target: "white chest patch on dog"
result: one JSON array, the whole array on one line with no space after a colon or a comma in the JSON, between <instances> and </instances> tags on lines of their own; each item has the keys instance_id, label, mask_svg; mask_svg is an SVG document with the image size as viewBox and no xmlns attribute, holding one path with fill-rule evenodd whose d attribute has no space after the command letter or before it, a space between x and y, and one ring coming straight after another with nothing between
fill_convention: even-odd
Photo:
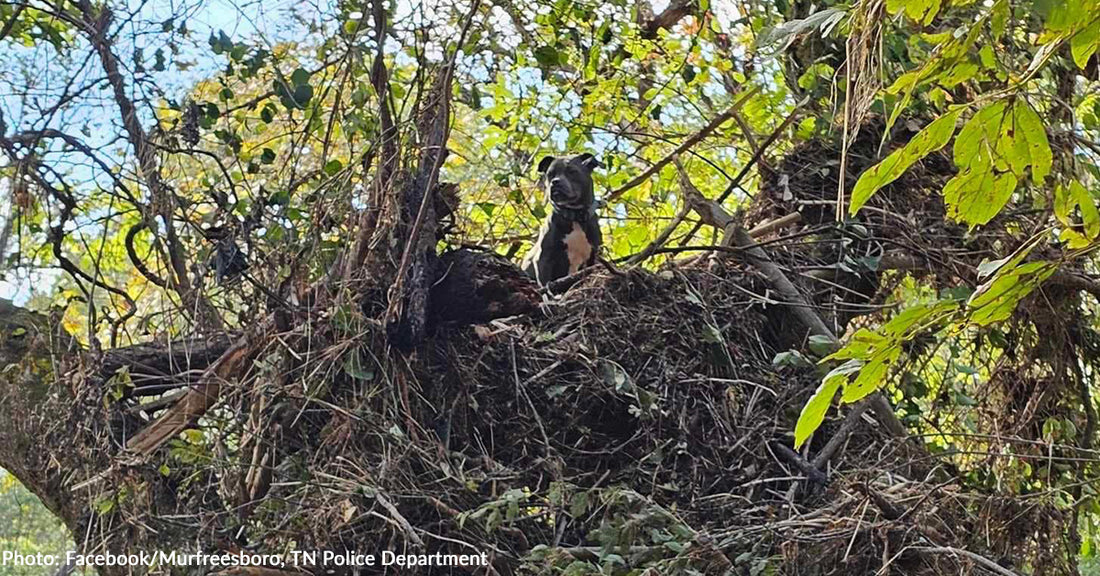
<instances>
[{"instance_id":1,"label":"white chest patch on dog","mask_svg":"<svg viewBox=\"0 0 1100 576\"><path fill-rule=\"evenodd\" d=\"M574 222L572 230L564 237L564 242L569 263L569 274L574 274L590 260L593 248L586 235L579 223Z\"/></svg>"}]
</instances>

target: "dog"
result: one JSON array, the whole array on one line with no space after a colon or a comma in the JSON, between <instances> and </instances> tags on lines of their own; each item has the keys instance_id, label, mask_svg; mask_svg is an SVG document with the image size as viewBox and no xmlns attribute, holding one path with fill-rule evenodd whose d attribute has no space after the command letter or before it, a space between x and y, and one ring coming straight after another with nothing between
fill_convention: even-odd
<instances>
[{"instance_id":1,"label":"dog","mask_svg":"<svg viewBox=\"0 0 1100 576\"><path fill-rule=\"evenodd\" d=\"M594 169L605 167L592 154L583 153L567 157L546 156L539 161L540 184L547 196L552 209L541 227L539 235L533 247L524 257L522 266L525 272L541 286L545 286L595 263L602 240L596 208L592 176Z\"/></svg>"}]
</instances>

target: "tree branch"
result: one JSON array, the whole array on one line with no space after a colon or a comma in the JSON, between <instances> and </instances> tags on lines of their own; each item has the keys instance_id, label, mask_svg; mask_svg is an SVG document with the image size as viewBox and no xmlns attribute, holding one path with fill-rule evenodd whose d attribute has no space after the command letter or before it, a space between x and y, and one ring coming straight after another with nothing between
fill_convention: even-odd
<instances>
[{"instance_id":1,"label":"tree branch","mask_svg":"<svg viewBox=\"0 0 1100 576\"><path fill-rule=\"evenodd\" d=\"M708 136L724 123L735 115L739 108L753 95L760 90L756 87L746 93L723 112L714 118L698 131L687 139L671 152L637 176L611 192L604 198L605 202L609 203L615 200L628 191L646 182L649 178L671 162L677 157Z\"/></svg>"},{"instance_id":2,"label":"tree branch","mask_svg":"<svg viewBox=\"0 0 1100 576\"><path fill-rule=\"evenodd\" d=\"M174 213L176 202L174 195L162 180L155 147L151 145L148 136L140 123L136 109L127 94L126 82L121 74L117 58L113 53L108 34L112 13L108 8L102 7L97 11L88 0L77 0L76 4L84 20L85 30L91 44L99 57L113 91L114 99L129 141L134 150L142 176L149 188L152 214L160 216L165 228L170 273L165 281L180 295L188 311L194 310L199 314L199 326L212 329L220 329L222 325L221 319L212 305L197 291L192 288L188 273L189 267L174 223Z\"/></svg>"}]
</instances>

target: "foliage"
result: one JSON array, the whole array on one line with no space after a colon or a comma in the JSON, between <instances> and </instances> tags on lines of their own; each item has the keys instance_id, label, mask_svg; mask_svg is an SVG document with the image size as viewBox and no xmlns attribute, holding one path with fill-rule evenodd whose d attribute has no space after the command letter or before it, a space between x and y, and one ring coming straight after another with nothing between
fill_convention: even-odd
<instances>
[{"instance_id":1,"label":"foliage","mask_svg":"<svg viewBox=\"0 0 1100 576\"><path fill-rule=\"evenodd\" d=\"M0 470L0 549L32 556L36 554L51 555L63 559L66 552L72 548L72 540L63 524L47 510L35 496L18 483L16 479L5 471ZM39 566L23 566L7 565L4 570L6 575L17 576L46 576L55 572L57 567Z\"/></svg>"},{"instance_id":2,"label":"foliage","mask_svg":"<svg viewBox=\"0 0 1100 576\"><path fill-rule=\"evenodd\" d=\"M958 172L942 189L947 216L972 228L990 223L1016 195L1017 205L1042 204L1049 202L1044 182L1052 170L1054 155L1047 133L1062 126L1043 123L1034 106L1050 111L1070 105L1056 97L1063 72L1052 57L1055 50L1068 40L1073 48L1073 61L1083 69L1095 48L1095 26L1100 17L1100 8L1090 3L1071 2L1046 4L1039 34L1020 36L1027 25L1008 27L1006 13L1023 9L1020 5L1003 0L979 8L974 21L950 33L924 36L939 45L917 69L903 73L884 94L904 94L890 116L893 122L923 86L932 105L944 99L944 89L968 82L982 83L987 92L969 102L954 105L914 136L908 143L862 174L855 187L848 209L853 216L879 190L894 181L914 164L945 146L953 137L960 114L967 108L975 110L954 138L953 153ZM841 383L845 383L842 401L853 402L888 383L888 366L899 359L902 345L922 331L951 325L956 332L971 323L983 326L1009 319L1020 301L1057 270L1058 266L1092 250L1098 231L1095 198L1079 180L1093 181L1095 168L1090 164L1059 171L1050 233L1036 235L1011 257L978 268L979 278L997 272L977 289L958 317L918 327L913 333L891 338L890 327L902 318L910 318L922 308L909 308L874 333L862 328L851 336L848 346L822 360L849 360L827 375L800 419L796 443L802 443L821 422L824 410ZM896 3L887 9L930 24L940 8L939 3ZM1063 244L1064 254L1056 260L1023 261L1039 243ZM1013 58L1016 52L1001 60L992 56L1005 47L1035 51L1032 59ZM1071 212L1078 207L1084 228L1080 232ZM1032 184L1021 189L1018 184L1029 176ZM959 11L974 12L972 7L959 7Z\"/></svg>"},{"instance_id":3,"label":"foliage","mask_svg":"<svg viewBox=\"0 0 1100 576\"><path fill-rule=\"evenodd\" d=\"M608 168L595 175L608 260L672 274L680 253L714 249L722 234L691 214L695 192L747 221L776 208L802 213L801 230L780 230L762 243L817 309L831 309L840 342L820 334L776 356L776 370L805 371L804 357L816 357L819 383L794 426L794 444L814 450L832 406L883 394L893 401L904 422L969 485L1043 497L1069 511L1081 530L1068 555L1093 556L1100 542L1100 506L1093 491L1100 469L1074 455L1094 447L1097 289L1095 252L1100 234L1100 91L1100 6L1087 0L900 1L846 3L673 1L657 10L645 2L498 1L483 3L378 3L349 0L319 7L296 6L271 18L273 26L229 27L227 14L111 2L0 6L1 47L12 56L0 64L0 172L11 200L0 243L5 275L27 282L19 295L55 312L84 345L96 350L256 327L277 308L299 306L312 286L333 286L332 305L320 314L340 336L366 340L381 314L353 297L347 251L360 242L399 261L404 236L357 237L373 214L393 215L378 203L380 182L402 190L386 174L410 174L427 155L420 131L436 79L452 77L448 150L437 184L458 183L460 201L445 218L439 249L478 244L515 259L530 247L551 206L537 189L535 167L545 154L596 152ZM594 503L616 513L592 535L603 548L595 559L560 558L540 547L531 553L563 574L616 573L624 560L611 549L636 544L680 553L692 536L673 512L626 490L589 491L559 480L544 495L531 486L510 489L458 514L457 524L491 532L537 516L545 501L595 522ZM247 439L232 414L218 412L201 423L225 435L192 430L172 440L158 473L167 478L189 465L227 472ZM660 408L619 360L601 357L594 368L619 391L638 394L631 416L659 414ZM367 347L336 350L339 372L369 388L394 375L365 360ZM721 368L737 371L730 348L750 347L707 318L701 345ZM98 400L107 411L130 401L135 376L120 370ZM265 379L277 383L295 363L272 353L253 363ZM755 574L770 570L768 550L753 551L735 562ZM1043 471L1032 459L1040 444L1066 460ZM384 432L389 442L407 442L412 431L398 421ZM302 389L321 403L334 385L327 378ZM774 310L775 294L749 292L750 306ZM823 142L836 149L831 157L797 157ZM809 174L826 183L813 189L790 184ZM835 305L853 292L865 297L849 309ZM96 513L118 513L116 500L105 499ZM909 238L889 235L890 226L908 226ZM869 131L879 147L857 146ZM242 7L241 21L264 20ZM113 58L120 75L99 69ZM416 214L402 205L396 221Z\"/></svg>"}]
</instances>

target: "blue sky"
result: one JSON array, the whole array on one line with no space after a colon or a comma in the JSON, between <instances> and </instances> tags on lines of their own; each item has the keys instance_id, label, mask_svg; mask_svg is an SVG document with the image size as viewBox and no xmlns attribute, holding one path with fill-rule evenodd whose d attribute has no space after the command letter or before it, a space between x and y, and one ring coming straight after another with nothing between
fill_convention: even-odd
<instances>
[{"instance_id":1,"label":"blue sky","mask_svg":"<svg viewBox=\"0 0 1100 576\"><path fill-rule=\"evenodd\" d=\"M184 14L189 37L175 36L179 51L171 61L186 64L183 68L171 65L163 72L152 72L156 86L172 98L181 98L197 80L211 76L224 66L225 59L211 51L207 40L211 33L223 31L236 41L247 39L271 44L307 38L307 21L315 19L318 13L317 6L296 0L256 1L237 3L225 0L208 0L197 2L154 1L144 2L129 0L137 15L119 34L115 50L125 65L129 65L136 48L142 49L147 67L151 67L157 48L168 54L167 33L133 34L151 29L160 32L159 25L174 14ZM11 56L0 61L0 105L10 131L43 128L35 103L42 108L49 107L76 63L82 62L88 53L86 45L78 43L71 64L47 46L24 47L5 43L2 49ZM82 136L93 149L104 145L115 131L96 128L116 122L118 113L112 102L99 96L78 101L57 115L49 126L75 134L85 125L89 128ZM9 270L0 281L0 297L23 305L36 290L51 286L59 273L55 270ZM28 70L39 94L21 95L13 91L24 79L23 73ZM75 164L66 168L75 181L89 181L94 177L87 167ZM82 80L90 81L103 75L97 60L92 59ZM0 196L4 203L10 202L6 182L0 182ZM10 211L5 204L0 211L0 218L7 218ZM130 97L136 101L143 97L133 92Z\"/></svg>"}]
</instances>

